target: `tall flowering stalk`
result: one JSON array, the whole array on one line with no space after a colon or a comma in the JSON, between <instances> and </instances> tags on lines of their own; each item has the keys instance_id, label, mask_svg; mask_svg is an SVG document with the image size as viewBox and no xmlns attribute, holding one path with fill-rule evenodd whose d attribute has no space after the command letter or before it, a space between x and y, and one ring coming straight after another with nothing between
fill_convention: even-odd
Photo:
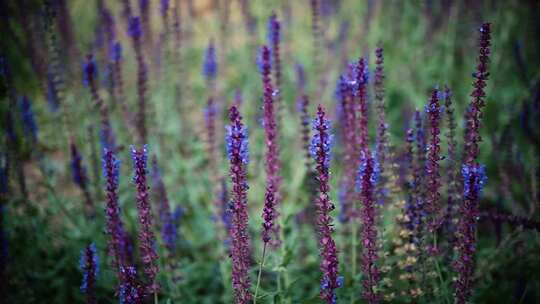
<instances>
[{"instance_id":1,"label":"tall flowering stalk","mask_svg":"<svg viewBox=\"0 0 540 304\"><path fill-rule=\"evenodd\" d=\"M266 143L267 150L265 155L266 187L265 200L263 212L263 221L262 239L265 245L272 239L271 234L273 231L279 229L275 221L278 215L276 207L279 203L279 195L281 181L279 175L280 167L280 163L278 141L278 132L276 120L276 112L274 96L274 88L271 82L270 75L271 71L270 58L270 51L267 46L263 46L262 51L262 72L263 94L263 123L265 131ZM277 233L273 236L277 238Z\"/></svg>"},{"instance_id":2,"label":"tall flowering stalk","mask_svg":"<svg viewBox=\"0 0 540 304\"><path fill-rule=\"evenodd\" d=\"M213 174L215 174L217 169L217 162L216 139L216 119L217 111L214 98L210 96L207 101L207 104L204 110L204 118L206 130L207 150L209 160L210 164L210 168Z\"/></svg>"},{"instance_id":3,"label":"tall flowering stalk","mask_svg":"<svg viewBox=\"0 0 540 304\"><path fill-rule=\"evenodd\" d=\"M118 279L122 285L125 281L123 270L127 262L127 248L125 240L126 239L122 221L120 217L120 207L118 202L119 198L118 192L119 184L119 163L113 151L105 149L103 159L103 171L105 179L106 205L105 211L106 215L106 229L107 233L110 237L108 244L109 254L112 258L112 266L117 272Z\"/></svg>"},{"instance_id":4,"label":"tall flowering stalk","mask_svg":"<svg viewBox=\"0 0 540 304\"><path fill-rule=\"evenodd\" d=\"M368 145L368 102L367 98L368 70L367 60L365 58L361 57L358 62L356 69L356 90L355 94L357 99L357 103L356 106L358 114L357 119L358 123L357 128L357 149L361 152L367 153Z\"/></svg>"},{"instance_id":5,"label":"tall flowering stalk","mask_svg":"<svg viewBox=\"0 0 540 304\"><path fill-rule=\"evenodd\" d=\"M202 73L205 79L207 87L212 95L215 94L216 84L215 83L218 71L217 57L213 38L209 42L204 55L204 60L202 68Z\"/></svg>"},{"instance_id":6,"label":"tall flowering stalk","mask_svg":"<svg viewBox=\"0 0 540 304\"><path fill-rule=\"evenodd\" d=\"M230 163L230 175L232 183L231 200L230 210L232 222L230 232L231 240L232 280L235 304L247 304L252 302L252 296L250 290L251 285L248 273L250 266L250 239L248 229L247 191L248 187L247 180L247 167L249 160L247 129L242 122L242 118L237 108L232 106L229 112L230 123L227 127L226 143L227 153Z\"/></svg>"},{"instance_id":7,"label":"tall flowering stalk","mask_svg":"<svg viewBox=\"0 0 540 304\"><path fill-rule=\"evenodd\" d=\"M267 38L268 42L268 46L271 48L272 64L271 68L273 69L274 80L275 88L278 92L277 99L278 104L280 104L281 98L281 92L282 72L280 52L281 30L281 24L276 15L274 11L268 21Z\"/></svg>"},{"instance_id":8,"label":"tall flowering stalk","mask_svg":"<svg viewBox=\"0 0 540 304\"><path fill-rule=\"evenodd\" d=\"M320 55L322 47L322 36L319 23L320 21L320 0L310 0L311 16L312 43L313 45L313 65L316 69L316 75L320 75L320 71L321 63Z\"/></svg>"},{"instance_id":9,"label":"tall flowering stalk","mask_svg":"<svg viewBox=\"0 0 540 304\"><path fill-rule=\"evenodd\" d=\"M84 67L84 83L89 87L92 99L95 106L99 111L100 116L101 132L100 137L102 144L103 148L109 149L115 149L115 141L113 131L110 123L109 110L108 106L104 101L99 94L98 89L98 81L97 76L98 70L96 62L92 54L88 54Z\"/></svg>"},{"instance_id":10,"label":"tall flowering stalk","mask_svg":"<svg viewBox=\"0 0 540 304\"><path fill-rule=\"evenodd\" d=\"M146 288L149 293L158 294L159 286L155 280L157 274L159 270L159 266L157 264L158 256L155 249L155 237L152 228L152 213L149 198L149 194L146 175L147 173L147 147L145 144L142 148L138 149L134 147L130 148L133 161L133 165L134 173L133 180L137 190L136 196L139 224L139 249L141 253L141 258L144 265L144 269L147 279L147 284Z\"/></svg>"},{"instance_id":11,"label":"tall flowering stalk","mask_svg":"<svg viewBox=\"0 0 540 304\"><path fill-rule=\"evenodd\" d=\"M305 94L301 96L298 106L300 114L301 130L301 136L302 144L305 154L305 166L308 173L313 170L312 165L312 160L309 149L310 143L310 116L308 111L309 105L309 97Z\"/></svg>"},{"instance_id":12,"label":"tall flowering stalk","mask_svg":"<svg viewBox=\"0 0 540 304\"><path fill-rule=\"evenodd\" d=\"M322 274L320 289L320 296L326 303L333 304L338 300L334 291L342 285L341 278L338 277L338 259L336 245L332 235L334 230L330 213L335 207L331 201L329 196L330 188L329 182L330 178L330 165L332 138L333 137L330 133L330 122L326 118L325 110L319 105L316 117L313 122L313 129L315 133L313 136L310 147L310 152L316 164L319 197L316 198L315 203L317 211L317 221L319 240L319 249L321 258L320 267Z\"/></svg>"},{"instance_id":13,"label":"tall flowering stalk","mask_svg":"<svg viewBox=\"0 0 540 304\"><path fill-rule=\"evenodd\" d=\"M358 154L356 143L356 127L355 129L356 116L353 92L354 89L353 82L347 75L342 75L339 80L338 85L340 104L343 115L342 123L344 146L345 144L344 161L344 170L342 182L343 191L342 218L343 222L348 222L353 217L355 212L354 207L354 178Z\"/></svg>"},{"instance_id":14,"label":"tall flowering stalk","mask_svg":"<svg viewBox=\"0 0 540 304\"><path fill-rule=\"evenodd\" d=\"M122 112L124 123L129 130L135 129L133 114L130 110L126 101L125 93L124 89L123 70L122 66L123 58L122 54L123 50L122 45L120 41L115 41L112 45L110 52L110 58L109 58L112 63L112 68L115 86L115 97L120 106Z\"/></svg>"},{"instance_id":15,"label":"tall flowering stalk","mask_svg":"<svg viewBox=\"0 0 540 304\"><path fill-rule=\"evenodd\" d=\"M439 95L440 93L437 89L433 90L428 104L425 110L429 121L429 143L427 147L427 160L425 168L426 178L426 194L425 209L430 219L428 226L429 230L433 231L436 230L440 209L440 188L442 184L440 179L439 164L441 159L440 152L440 123L442 110L440 106Z\"/></svg>"},{"instance_id":16,"label":"tall flowering stalk","mask_svg":"<svg viewBox=\"0 0 540 304\"><path fill-rule=\"evenodd\" d=\"M421 113L417 110L414 116L415 127L414 129L415 135L416 151L413 163L413 180L411 189L414 208L416 215L415 221L417 222L416 226L416 230L414 230L414 234L418 237L420 237L420 233L423 226L425 215L425 198L426 194L425 187L425 175L426 153L426 142L424 130L423 119Z\"/></svg>"},{"instance_id":17,"label":"tall flowering stalk","mask_svg":"<svg viewBox=\"0 0 540 304\"><path fill-rule=\"evenodd\" d=\"M151 9L151 1L149 0L138 0L139 5L140 19L141 26L142 26L145 43L147 45L152 47L153 43L151 27L150 19L151 15L150 13Z\"/></svg>"},{"instance_id":18,"label":"tall flowering stalk","mask_svg":"<svg viewBox=\"0 0 540 304\"><path fill-rule=\"evenodd\" d=\"M378 303L380 300L380 295L377 290L377 286L380 279L380 272L376 264L378 259L377 236L376 210L375 189L379 175L379 166L376 159L367 150L361 152L360 165L358 170L357 187L360 193L361 209L361 220L362 224L361 233L361 240L363 249L362 256L362 270L364 275L362 284L363 288L362 296L368 303Z\"/></svg>"},{"instance_id":19,"label":"tall flowering stalk","mask_svg":"<svg viewBox=\"0 0 540 304\"><path fill-rule=\"evenodd\" d=\"M173 8L173 25L172 23L173 31L173 55L175 62L176 70L179 76L183 74L182 58L182 54L181 50L182 46L183 30L180 16L181 14L181 8L179 0L175 0L175 4ZM176 98L177 102L182 102L182 77L176 77L179 79L176 83Z\"/></svg>"},{"instance_id":20,"label":"tall flowering stalk","mask_svg":"<svg viewBox=\"0 0 540 304\"><path fill-rule=\"evenodd\" d=\"M132 39L132 43L135 53L137 65L137 84L138 106L138 110L135 118L138 135L139 144L143 144L147 142L146 112L147 73L147 67L144 59L142 47L142 36L143 32L140 18L131 16L129 20L128 32Z\"/></svg>"},{"instance_id":21,"label":"tall flowering stalk","mask_svg":"<svg viewBox=\"0 0 540 304\"><path fill-rule=\"evenodd\" d=\"M386 193L385 185L387 182L387 178L384 173L385 173L388 150L388 136L387 132L388 126L385 115L386 108L385 101L385 94L384 81L385 77L384 72L384 61L383 48L379 47L375 49L376 61L376 66L374 76L374 85L376 105L377 119L376 146L376 156L380 166L381 181L377 186L377 194L376 194L378 203L383 203L385 198L385 191Z\"/></svg>"},{"instance_id":22,"label":"tall flowering stalk","mask_svg":"<svg viewBox=\"0 0 540 304\"><path fill-rule=\"evenodd\" d=\"M72 176L74 182L81 190L84 196L85 200L85 208L88 214L92 217L95 213L95 206L89 191L87 171L86 168L82 162L82 156L79 151L73 139L71 139L70 142L71 162L71 166Z\"/></svg>"},{"instance_id":23,"label":"tall flowering stalk","mask_svg":"<svg viewBox=\"0 0 540 304\"><path fill-rule=\"evenodd\" d=\"M445 221L443 224L453 234L455 227L455 223L452 222L456 211L456 205L459 195L458 179L459 177L457 157L457 148L456 131L457 125L455 119L453 102L452 101L452 91L446 86L444 93L446 121L448 131L446 134L448 148L447 153L447 205L445 217Z\"/></svg>"},{"instance_id":24,"label":"tall flowering stalk","mask_svg":"<svg viewBox=\"0 0 540 304\"><path fill-rule=\"evenodd\" d=\"M480 27L479 52L477 60L477 66L474 78L472 97L466 116L466 121L464 157L464 163L462 167L463 187L463 195L464 199L459 209L460 217L457 232L457 245L458 257L454 264L458 276L455 286L455 298L457 303L463 304L468 302L472 293L474 269L475 265L474 256L476 249L476 227L479 214L479 200L485 179L485 170L477 161L479 150L478 144L481 139L479 131L482 110L485 105L485 93L484 89L489 75L488 68L491 34L490 23L485 23Z\"/></svg>"},{"instance_id":25,"label":"tall flowering stalk","mask_svg":"<svg viewBox=\"0 0 540 304\"><path fill-rule=\"evenodd\" d=\"M80 262L80 268L83 273L82 283L80 287L81 291L86 295L86 304L96 304L97 302L95 291L95 286L97 278L99 275L99 258L96 251L96 247L94 243L92 243L86 247L81 253Z\"/></svg>"}]
</instances>

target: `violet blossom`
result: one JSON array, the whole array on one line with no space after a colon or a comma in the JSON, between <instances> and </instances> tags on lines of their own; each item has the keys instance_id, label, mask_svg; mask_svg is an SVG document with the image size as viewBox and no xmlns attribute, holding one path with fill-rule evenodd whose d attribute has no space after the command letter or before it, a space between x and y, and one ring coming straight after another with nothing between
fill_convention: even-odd
<instances>
[{"instance_id":1,"label":"violet blossom","mask_svg":"<svg viewBox=\"0 0 540 304\"><path fill-rule=\"evenodd\" d=\"M86 304L93 304L97 303L95 292L95 287L97 279L99 275L99 257L97 254L96 247L94 243L89 244L81 253L79 265L83 273L83 277L82 282L80 288L82 293L86 294Z\"/></svg>"}]
</instances>

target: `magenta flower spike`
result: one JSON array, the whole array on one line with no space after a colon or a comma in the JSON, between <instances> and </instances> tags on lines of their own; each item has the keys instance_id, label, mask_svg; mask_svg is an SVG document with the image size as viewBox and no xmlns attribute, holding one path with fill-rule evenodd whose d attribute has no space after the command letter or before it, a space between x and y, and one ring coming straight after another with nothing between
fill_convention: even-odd
<instances>
[{"instance_id":1,"label":"magenta flower spike","mask_svg":"<svg viewBox=\"0 0 540 304\"><path fill-rule=\"evenodd\" d=\"M275 87L278 93L277 98L278 103L280 102L281 90L282 75L281 66L280 47L281 37L281 24L276 15L274 11L268 21L267 37L268 37L267 41L268 45L271 49L272 62L272 66L274 78Z\"/></svg>"},{"instance_id":2,"label":"magenta flower spike","mask_svg":"<svg viewBox=\"0 0 540 304\"><path fill-rule=\"evenodd\" d=\"M428 104L425 110L429 121L429 142L427 148L427 159L425 167L426 180L426 194L425 209L430 219L428 226L429 230L433 231L437 229L437 222L439 217L440 207L440 189L442 185L440 178L439 163L441 159L440 152L441 149L440 144L440 124L442 111L439 99L440 92L436 88L432 93Z\"/></svg>"},{"instance_id":3,"label":"magenta flower spike","mask_svg":"<svg viewBox=\"0 0 540 304\"><path fill-rule=\"evenodd\" d=\"M120 209L118 201L119 173L119 163L113 151L105 149L103 159L103 171L105 179L106 191L106 206L105 210L106 216L106 231L110 238L108 244L109 254L112 258L112 266L117 272L118 279L122 285L125 280L122 270L125 266L127 261L127 253L126 234L124 230L122 221L120 217Z\"/></svg>"},{"instance_id":4,"label":"magenta flower spike","mask_svg":"<svg viewBox=\"0 0 540 304\"><path fill-rule=\"evenodd\" d=\"M247 192L248 188L247 179L247 167L249 160L247 129L242 122L242 118L236 106L232 106L229 111L230 125L227 126L226 142L227 152L230 164L230 175L232 183L231 200L230 210L231 214L231 222L230 234L231 238L232 280L234 295L234 301L238 304L247 304L252 302L252 296L250 289L251 284L248 271L249 273L251 255L250 248L250 239L248 229L248 219Z\"/></svg>"},{"instance_id":5,"label":"magenta flower spike","mask_svg":"<svg viewBox=\"0 0 540 304\"><path fill-rule=\"evenodd\" d=\"M263 242L268 243L274 237L277 242L278 236L276 232L280 229L275 221L278 216L278 212L275 207L279 204L280 188L281 181L279 174L281 165L280 164L278 141L278 132L276 120L276 110L274 96L274 89L271 82L270 75L271 71L270 60L270 49L266 46L262 46L262 71L263 93L263 125L265 130L266 146L267 148L265 157L266 185L265 202L262 216L264 221L263 223L262 238Z\"/></svg>"},{"instance_id":6,"label":"magenta flower spike","mask_svg":"<svg viewBox=\"0 0 540 304\"><path fill-rule=\"evenodd\" d=\"M82 161L82 156L79 151L72 138L70 140L71 164L72 177L74 182L81 190L85 199L85 208L88 215L93 216L95 213L95 208L94 203L89 191L87 171Z\"/></svg>"},{"instance_id":7,"label":"magenta flower spike","mask_svg":"<svg viewBox=\"0 0 540 304\"><path fill-rule=\"evenodd\" d=\"M149 198L149 188L147 184L147 147L145 144L142 148L138 149L132 146L131 151L133 162L134 175L133 180L137 190L136 196L139 224L139 248L147 280L147 293L158 293L159 287L155 279L160 267L157 265L158 256L155 249L156 242L152 225L152 213Z\"/></svg>"},{"instance_id":8,"label":"magenta flower spike","mask_svg":"<svg viewBox=\"0 0 540 304\"><path fill-rule=\"evenodd\" d=\"M377 245L377 225L376 220L377 216L376 211L375 189L379 176L379 166L376 159L368 151L361 154L357 180L357 188L360 194L361 208L361 220L362 224L361 233L362 255L361 259L362 263L363 279L362 283L363 289L362 296L369 304L377 303L381 300L380 295L377 290L377 286L380 279L380 272L376 264L378 260Z\"/></svg>"},{"instance_id":9,"label":"magenta flower spike","mask_svg":"<svg viewBox=\"0 0 540 304\"><path fill-rule=\"evenodd\" d=\"M458 256L454 264L458 277L455 283L455 299L457 304L464 304L468 302L472 294L474 271L474 257L476 250L476 228L479 215L479 200L486 177L484 167L477 163L479 151L479 143L481 139L479 131L482 109L485 105L485 93L484 89L489 75L488 68L491 34L490 23L485 23L480 27L479 52L477 60L477 68L474 76L473 91L471 95L472 99L468 107L466 118L464 157L464 163L462 167L463 187L463 193L464 199L459 208L460 215L456 235Z\"/></svg>"},{"instance_id":10,"label":"magenta flower spike","mask_svg":"<svg viewBox=\"0 0 540 304\"><path fill-rule=\"evenodd\" d=\"M319 194L315 202L317 213L317 221L319 240L319 249L321 258L320 267L322 274L320 289L320 296L327 304L334 304L338 300L334 291L342 285L342 278L338 277L338 258L336 245L332 235L334 230L333 225L333 220L330 214L335 208L334 204L331 202L329 194L330 190L330 169L331 148L333 136L330 133L330 122L326 118L326 114L323 108L319 105L316 117L313 121L313 128L314 134L311 142L310 151L316 165L316 173L318 184L318 190Z\"/></svg>"}]
</instances>

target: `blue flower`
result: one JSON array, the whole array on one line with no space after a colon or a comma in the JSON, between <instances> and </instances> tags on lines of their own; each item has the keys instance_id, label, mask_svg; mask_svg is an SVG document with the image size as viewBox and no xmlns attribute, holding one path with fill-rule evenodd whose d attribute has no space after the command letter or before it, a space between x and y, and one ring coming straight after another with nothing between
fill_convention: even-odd
<instances>
[{"instance_id":1,"label":"blue flower","mask_svg":"<svg viewBox=\"0 0 540 304\"><path fill-rule=\"evenodd\" d=\"M213 40L212 41L211 39L205 52L203 65L202 72L203 76L208 79L213 79L216 77L218 69L215 48Z\"/></svg>"},{"instance_id":2,"label":"blue flower","mask_svg":"<svg viewBox=\"0 0 540 304\"><path fill-rule=\"evenodd\" d=\"M24 131L24 134L28 137L33 141L36 141L37 137L38 129L35 119L34 113L32 108L32 104L27 96L22 96L19 103L21 112Z\"/></svg>"},{"instance_id":3,"label":"blue flower","mask_svg":"<svg viewBox=\"0 0 540 304\"><path fill-rule=\"evenodd\" d=\"M485 167L479 164L467 165L469 164L464 164L461 171L464 181L464 196L466 197L472 194L474 191L478 197L481 196L484 185L487 180L487 177L485 171Z\"/></svg>"},{"instance_id":4,"label":"blue flower","mask_svg":"<svg viewBox=\"0 0 540 304\"><path fill-rule=\"evenodd\" d=\"M239 129L235 126L228 125L226 128L226 138L225 136L226 144L227 154L230 160L233 157L234 147L237 143L234 142L235 138L240 140L239 155L243 164L248 164L249 160L248 141L248 132L247 127L243 126L243 127Z\"/></svg>"},{"instance_id":5,"label":"blue flower","mask_svg":"<svg viewBox=\"0 0 540 304\"><path fill-rule=\"evenodd\" d=\"M310 153L312 157L316 160L318 156L319 151L318 150L321 145L323 147L321 152L324 156L324 161L322 165L327 168L329 167L331 158L331 150L333 142L333 135L329 133L330 128L331 124L329 120L325 119L321 122L319 118L315 118L312 123L312 130L317 131L312 138L310 146ZM321 142L321 137L318 132L320 128L324 129L327 135L323 140L322 145Z\"/></svg>"},{"instance_id":6,"label":"blue flower","mask_svg":"<svg viewBox=\"0 0 540 304\"><path fill-rule=\"evenodd\" d=\"M140 19L140 17L135 16L131 16L130 18L129 16L128 27L128 34L133 38L140 38L142 34L142 29Z\"/></svg>"}]
</instances>

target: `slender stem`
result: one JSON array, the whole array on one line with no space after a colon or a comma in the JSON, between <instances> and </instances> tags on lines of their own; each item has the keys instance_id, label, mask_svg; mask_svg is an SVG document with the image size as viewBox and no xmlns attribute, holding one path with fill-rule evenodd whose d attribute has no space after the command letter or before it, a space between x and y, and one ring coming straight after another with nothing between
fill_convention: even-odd
<instances>
[{"instance_id":1,"label":"slender stem","mask_svg":"<svg viewBox=\"0 0 540 304\"><path fill-rule=\"evenodd\" d=\"M266 254L267 242L265 242L263 247L263 251L261 261L259 265L259 269L257 278L257 282L255 291L254 295L254 299L253 303L256 304L257 302L258 291L260 284L261 277L263 265L265 260Z\"/></svg>"},{"instance_id":2,"label":"slender stem","mask_svg":"<svg viewBox=\"0 0 540 304\"><path fill-rule=\"evenodd\" d=\"M351 235L351 265L352 263L351 270L351 274L353 285L355 285L356 272L357 266L357 227L356 223L353 218L351 224L351 230L352 228ZM351 293L350 303L353 304L355 299L355 294L353 293L355 292Z\"/></svg>"},{"instance_id":3,"label":"slender stem","mask_svg":"<svg viewBox=\"0 0 540 304\"><path fill-rule=\"evenodd\" d=\"M155 292L154 293L154 304L158 304L159 303L158 299L158 295L157 291Z\"/></svg>"}]
</instances>

